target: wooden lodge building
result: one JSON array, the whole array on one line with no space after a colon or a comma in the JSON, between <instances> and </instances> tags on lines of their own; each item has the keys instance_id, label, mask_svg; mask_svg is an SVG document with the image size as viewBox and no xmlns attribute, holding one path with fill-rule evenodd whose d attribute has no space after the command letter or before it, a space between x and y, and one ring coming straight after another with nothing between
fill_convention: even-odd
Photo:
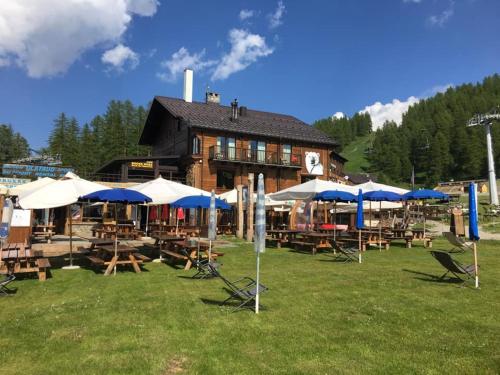
<instances>
[{"instance_id":1,"label":"wooden lodge building","mask_svg":"<svg viewBox=\"0 0 500 375\"><path fill-rule=\"evenodd\" d=\"M133 177L148 173L151 178L161 175L166 178L183 181L189 185L208 191L215 190L217 194L230 190L240 184L246 185L248 173L254 173L255 177L262 172L265 177L266 194L296 185L316 177L336 181L344 181L343 166L346 160L335 151L337 143L319 130L292 116L255 110L239 105L236 99L228 106L221 105L219 94L207 92L205 102L192 102L192 71L185 70L184 99L156 96L153 100L139 143L151 146L153 155L138 160L122 158L113 160L97 172L102 173L119 173L123 182L138 180Z\"/></svg>"}]
</instances>

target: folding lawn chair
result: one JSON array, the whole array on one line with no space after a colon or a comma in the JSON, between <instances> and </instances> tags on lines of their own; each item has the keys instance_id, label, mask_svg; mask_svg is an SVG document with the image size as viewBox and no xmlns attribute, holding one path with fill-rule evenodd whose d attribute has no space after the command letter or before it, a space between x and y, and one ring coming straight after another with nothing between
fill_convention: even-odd
<instances>
[{"instance_id":1,"label":"folding lawn chair","mask_svg":"<svg viewBox=\"0 0 500 375\"><path fill-rule=\"evenodd\" d=\"M333 243L333 247L336 252L337 252L337 257L336 255L335 260L343 260L344 263L351 262L357 262L358 260L358 253L359 249L354 247L350 248L345 248L341 246L338 242L334 241Z\"/></svg>"},{"instance_id":2,"label":"folding lawn chair","mask_svg":"<svg viewBox=\"0 0 500 375\"><path fill-rule=\"evenodd\" d=\"M430 251L431 254L447 271L438 279L443 280L451 272L456 278L460 280L464 283L469 279L474 278L475 272L474 265L463 265L451 257L450 253L439 251ZM461 275L465 276L465 279L462 279Z\"/></svg>"},{"instance_id":3,"label":"folding lawn chair","mask_svg":"<svg viewBox=\"0 0 500 375\"><path fill-rule=\"evenodd\" d=\"M7 285L14 281L15 277L14 275L9 275L1 281L0 282L0 296L9 296L14 290L8 288Z\"/></svg>"},{"instance_id":4,"label":"folding lawn chair","mask_svg":"<svg viewBox=\"0 0 500 375\"><path fill-rule=\"evenodd\" d=\"M449 252L459 252L463 253L467 250L473 250L473 242L471 241L466 241L461 237L456 236L454 233L450 232L443 232L443 236L454 246Z\"/></svg>"},{"instance_id":5,"label":"folding lawn chair","mask_svg":"<svg viewBox=\"0 0 500 375\"><path fill-rule=\"evenodd\" d=\"M186 249L181 249L181 253L188 258L189 261L196 267L198 272L191 278L199 279L203 279L211 277L215 277L219 275L217 271L221 265L219 263L211 261L208 259L199 260L197 259L193 259L190 254Z\"/></svg>"},{"instance_id":6,"label":"folding lawn chair","mask_svg":"<svg viewBox=\"0 0 500 375\"><path fill-rule=\"evenodd\" d=\"M230 296L219 305L224 306L228 302L234 299L242 302L231 311L234 312L243 308L249 308L251 309L255 306L250 304L251 302L255 302L257 292L262 293L268 290L268 288L262 284L259 283L258 288L256 281L249 277L244 277L239 279L232 282L227 279L223 276L215 268L211 271L224 282L229 289Z\"/></svg>"}]
</instances>

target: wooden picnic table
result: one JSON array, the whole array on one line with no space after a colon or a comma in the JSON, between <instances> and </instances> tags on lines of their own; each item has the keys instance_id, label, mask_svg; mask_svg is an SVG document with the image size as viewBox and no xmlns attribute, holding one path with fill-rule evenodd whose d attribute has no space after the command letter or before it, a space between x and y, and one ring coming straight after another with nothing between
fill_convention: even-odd
<instances>
[{"instance_id":1,"label":"wooden picnic table","mask_svg":"<svg viewBox=\"0 0 500 375\"><path fill-rule=\"evenodd\" d=\"M55 226L51 224L47 225L43 224L39 224L32 227L32 235L35 239L37 237L41 237L44 238L50 245L54 232Z\"/></svg>"},{"instance_id":2,"label":"wooden picnic table","mask_svg":"<svg viewBox=\"0 0 500 375\"><path fill-rule=\"evenodd\" d=\"M275 242L277 247L281 249L281 245L285 243L289 243L297 239L297 235L302 232L298 230L296 230L277 229L279 230L268 230L265 232L271 236L265 239L270 242Z\"/></svg>"},{"instance_id":3,"label":"wooden picnic table","mask_svg":"<svg viewBox=\"0 0 500 375\"><path fill-rule=\"evenodd\" d=\"M154 246L157 246L164 245L171 242L181 241L185 239L181 236L177 236L170 234L158 234L151 237L155 239Z\"/></svg>"},{"instance_id":4,"label":"wooden picnic table","mask_svg":"<svg viewBox=\"0 0 500 375\"><path fill-rule=\"evenodd\" d=\"M187 251L191 259L196 259L198 251L198 245L200 250L200 257L208 259L209 257L209 244L205 242L201 242L188 240L186 241L182 241L172 242L171 248L166 250L161 250L161 252L172 260L181 260L186 262L183 270L188 270L192 267L192 263L188 257L182 253L183 249ZM210 261L214 261L217 257L225 255L222 253L214 251L214 247L212 246L211 256Z\"/></svg>"},{"instance_id":5,"label":"wooden picnic table","mask_svg":"<svg viewBox=\"0 0 500 375\"><path fill-rule=\"evenodd\" d=\"M109 245L114 245L115 241L113 239L103 238L92 238L88 240L90 242L90 246L88 250L93 250L97 247ZM118 244L121 242L117 241Z\"/></svg>"},{"instance_id":6,"label":"wooden picnic table","mask_svg":"<svg viewBox=\"0 0 500 375\"><path fill-rule=\"evenodd\" d=\"M115 245L105 245L97 247L95 256L89 256L87 257L91 262L95 264L107 266L107 268L104 275L107 276L111 274L116 264L117 265L131 265L136 273L141 273L140 264L149 259L138 252L137 248L126 245L117 245L116 254L115 256Z\"/></svg>"},{"instance_id":7,"label":"wooden picnic table","mask_svg":"<svg viewBox=\"0 0 500 375\"><path fill-rule=\"evenodd\" d=\"M50 268L50 263L48 259L42 257L43 253L40 251L36 251L29 247L28 244L22 243L9 243L1 249L0 256L0 274L34 273L36 272L40 281L45 281L46 277L47 269Z\"/></svg>"},{"instance_id":8,"label":"wooden picnic table","mask_svg":"<svg viewBox=\"0 0 500 375\"><path fill-rule=\"evenodd\" d=\"M307 247L311 249L311 252L314 256L318 250L323 249L331 249L332 247L329 241L332 235L326 233L312 232L302 232L301 234L303 242L299 240L297 241L292 241L292 244L303 247Z\"/></svg>"}]
</instances>

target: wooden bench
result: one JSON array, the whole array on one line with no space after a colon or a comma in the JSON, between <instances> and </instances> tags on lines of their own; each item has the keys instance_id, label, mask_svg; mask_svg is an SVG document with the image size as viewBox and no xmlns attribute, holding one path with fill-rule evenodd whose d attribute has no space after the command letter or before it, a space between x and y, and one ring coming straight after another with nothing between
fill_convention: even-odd
<instances>
[{"instance_id":1,"label":"wooden bench","mask_svg":"<svg viewBox=\"0 0 500 375\"><path fill-rule=\"evenodd\" d=\"M152 260L148 257L140 253L137 252L133 254L135 258L144 262L148 262Z\"/></svg>"},{"instance_id":2,"label":"wooden bench","mask_svg":"<svg viewBox=\"0 0 500 375\"><path fill-rule=\"evenodd\" d=\"M278 238L268 237L266 237L266 243L270 243L274 245L278 248L282 248L281 247L282 240Z\"/></svg>"},{"instance_id":3,"label":"wooden bench","mask_svg":"<svg viewBox=\"0 0 500 375\"><path fill-rule=\"evenodd\" d=\"M47 269L51 267L49 260L46 258L38 258L36 261L36 262L38 269L38 277L40 281L45 281L46 279L46 277Z\"/></svg>"},{"instance_id":4,"label":"wooden bench","mask_svg":"<svg viewBox=\"0 0 500 375\"><path fill-rule=\"evenodd\" d=\"M301 248L309 248L314 256L315 252L316 254L316 244L311 242L297 241L292 241L291 244L295 250L299 250Z\"/></svg>"},{"instance_id":5,"label":"wooden bench","mask_svg":"<svg viewBox=\"0 0 500 375\"><path fill-rule=\"evenodd\" d=\"M40 237L44 238L47 242L49 244L51 243L52 235L53 237L53 232L51 231L36 231L32 233L33 238Z\"/></svg>"},{"instance_id":6,"label":"wooden bench","mask_svg":"<svg viewBox=\"0 0 500 375\"><path fill-rule=\"evenodd\" d=\"M431 248L432 248L432 244L433 238L431 237L427 237L423 239L424 247Z\"/></svg>"},{"instance_id":7,"label":"wooden bench","mask_svg":"<svg viewBox=\"0 0 500 375\"><path fill-rule=\"evenodd\" d=\"M104 260L100 258L95 256L90 255L85 257L90 261L92 265L101 266L103 266L105 264Z\"/></svg>"},{"instance_id":8,"label":"wooden bench","mask_svg":"<svg viewBox=\"0 0 500 375\"><path fill-rule=\"evenodd\" d=\"M171 258L171 260L177 259L182 260L188 260L188 257L186 256L170 250L161 250L162 253Z\"/></svg>"}]
</instances>

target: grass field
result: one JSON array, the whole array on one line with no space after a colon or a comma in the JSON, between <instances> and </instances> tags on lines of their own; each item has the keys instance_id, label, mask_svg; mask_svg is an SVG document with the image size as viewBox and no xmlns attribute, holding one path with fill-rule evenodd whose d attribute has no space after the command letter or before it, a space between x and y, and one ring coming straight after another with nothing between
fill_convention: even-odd
<instances>
[{"instance_id":1,"label":"grass field","mask_svg":"<svg viewBox=\"0 0 500 375\"><path fill-rule=\"evenodd\" d=\"M87 269L68 271L55 269L45 284L31 278L15 282L17 295L0 299L0 362L1 374L231 374L357 374L361 373L394 374L414 373L425 374L457 373L472 374L497 374L500 370L500 263L497 242L481 242L479 246L482 288L460 287L455 283L436 281L444 271L422 246L406 249L396 244L388 251L371 250L365 253L363 264L334 262L326 253L313 256L282 249L269 249L262 257L262 282L271 289L261 297L265 308L258 316L248 311L231 313L217 305L227 296L220 279L196 280L188 278L194 271L185 271L163 264L147 264L143 273L119 272L116 277L105 277ZM231 279L254 274L255 258L252 245L239 242L232 248L224 249L222 273ZM443 240L434 241L434 249L448 248ZM458 257L468 263L472 258L470 253Z\"/></svg>"}]
</instances>

